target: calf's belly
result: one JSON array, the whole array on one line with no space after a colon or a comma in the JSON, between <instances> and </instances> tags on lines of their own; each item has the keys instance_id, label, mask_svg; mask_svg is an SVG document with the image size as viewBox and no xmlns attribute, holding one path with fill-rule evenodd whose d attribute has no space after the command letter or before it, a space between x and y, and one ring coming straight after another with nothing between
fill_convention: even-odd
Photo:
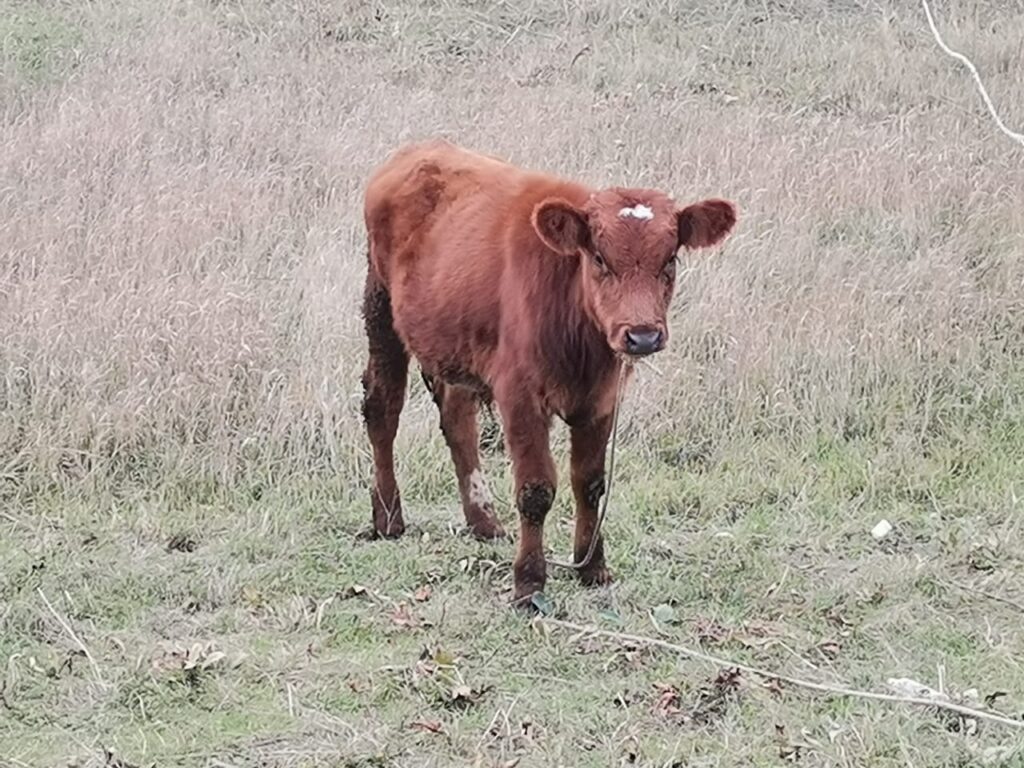
<instances>
[{"instance_id":1,"label":"calf's belly","mask_svg":"<svg viewBox=\"0 0 1024 768\"><path fill-rule=\"evenodd\" d=\"M405 306L396 307L395 318L396 331L410 354L427 374L448 384L468 389L489 402L492 396L492 389L486 373L493 348L480 341L491 336L486 328L466 321L452 304L420 306L404 302Z\"/></svg>"}]
</instances>

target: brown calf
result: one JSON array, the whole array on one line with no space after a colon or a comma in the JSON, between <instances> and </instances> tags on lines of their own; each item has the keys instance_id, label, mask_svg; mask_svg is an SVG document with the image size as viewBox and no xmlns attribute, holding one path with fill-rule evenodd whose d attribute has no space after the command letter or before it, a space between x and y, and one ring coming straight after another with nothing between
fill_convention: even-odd
<instances>
[{"instance_id":1,"label":"brown calf","mask_svg":"<svg viewBox=\"0 0 1024 768\"><path fill-rule=\"evenodd\" d=\"M574 550L578 562L588 551L604 489L604 466L619 373L625 361L661 350L668 339L666 313L674 289L677 250L715 245L729 233L737 217L731 202L710 199L681 208L657 190L616 188L599 190L524 169L440 141L405 147L373 174L365 196L365 220L369 237L369 262L363 309L370 354L364 377L364 416L374 455L373 522L378 536L401 536L404 524L394 472L393 445L405 393L409 356L415 356L440 411L441 427L455 464L464 514L473 534L484 539L504 535L479 468L477 414L479 400L497 403L513 468L521 532L514 567L515 598L523 600L544 587L546 575L542 527L555 495L556 473L548 445L552 415L562 418L571 428L571 482L576 502ZM600 540L589 563L579 574L586 585L611 581Z\"/></svg>"}]
</instances>

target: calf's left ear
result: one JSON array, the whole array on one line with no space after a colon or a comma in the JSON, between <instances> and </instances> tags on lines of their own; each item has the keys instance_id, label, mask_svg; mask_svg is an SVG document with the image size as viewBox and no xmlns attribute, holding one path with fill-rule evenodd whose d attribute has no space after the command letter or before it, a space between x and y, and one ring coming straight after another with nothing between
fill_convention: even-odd
<instances>
[{"instance_id":1,"label":"calf's left ear","mask_svg":"<svg viewBox=\"0 0 1024 768\"><path fill-rule=\"evenodd\" d=\"M590 240L589 228L584 213L562 198L548 198L537 204L532 213L532 224L538 235L545 245L556 252L568 255L575 254L579 249L588 247Z\"/></svg>"},{"instance_id":2,"label":"calf's left ear","mask_svg":"<svg viewBox=\"0 0 1024 768\"><path fill-rule=\"evenodd\" d=\"M737 218L736 208L731 202L720 199L708 199L685 207L676 212L678 231L678 245L690 248L700 248L712 246L724 239L735 225Z\"/></svg>"}]
</instances>

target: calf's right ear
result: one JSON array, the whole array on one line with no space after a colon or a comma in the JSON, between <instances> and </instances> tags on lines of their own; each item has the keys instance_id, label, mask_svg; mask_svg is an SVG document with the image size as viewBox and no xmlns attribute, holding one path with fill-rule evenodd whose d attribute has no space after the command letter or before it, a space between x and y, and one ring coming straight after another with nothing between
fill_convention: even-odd
<instances>
[{"instance_id":1,"label":"calf's right ear","mask_svg":"<svg viewBox=\"0 0 1024 768\"><path fill-rule=\"evenodd\" d=\"M584 214L569 202L560 198L547 198L535 206L531 218L533 226L543 243L548 247L558 253L569 255L575 254L579 249L588 247L590 240L590 233Z\"/></svg>"}]
</instances>

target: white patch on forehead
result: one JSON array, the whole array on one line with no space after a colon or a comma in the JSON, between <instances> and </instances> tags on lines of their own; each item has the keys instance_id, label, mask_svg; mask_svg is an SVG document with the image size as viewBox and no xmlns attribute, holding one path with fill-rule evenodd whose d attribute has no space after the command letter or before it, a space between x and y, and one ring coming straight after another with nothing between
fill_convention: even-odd
<instances>
[{"instance_id":1,"label":"white patch on forehead","mask_svg":"<svg viewBox=\"0 0 1024 768\"><path fill-rule=\"evenodd\" d=\"M624 207L619 212L619 216L625 218L634 218L640 220L650 220L654 218L653 210L647 206L642 204L638 204L633 207Z\"/></svg>"},{"instance_id":2,"label":"white patch on forehead","mask_svg":"<svg viewBox=\"0 0 1024 768\"><path fill-rule=\"evenodd\" d=\"M492 499L485 481L479 469L475 469L468 478L468 495L470 503L482 508L494 505Z\"/></svg>"}]
</instances>

